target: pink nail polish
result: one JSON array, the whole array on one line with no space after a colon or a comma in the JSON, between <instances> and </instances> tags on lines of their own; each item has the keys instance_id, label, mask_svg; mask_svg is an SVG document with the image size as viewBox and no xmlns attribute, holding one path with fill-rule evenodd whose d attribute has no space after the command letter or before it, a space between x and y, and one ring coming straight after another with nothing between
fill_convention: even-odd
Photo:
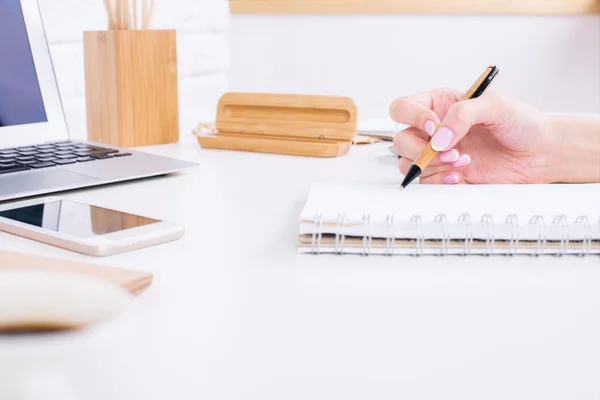
<instances>
[{"instance_id":1,"label":"pink nail polish","mask_svg":"<svg viewBox=\"0 0 600 400\"><path fill-rule=\"evenodd\" d=\"M442 151L448 147L454 136L454 133L449 129L445 127L441 127L433 137L431 142L431 146L433 150L438 151Z\"/></svg>"},{"instance_id":2,"label":"pink nail polish","mask_svg":"<svg viewBox=\"0 0 600 400\"><path fill-rule=\"evenodd\" d=\"M441 162L448 163L453 163L459 160L459 154L457 150L453 149L440 153L439 157Z\"/></svg>"},{"instance_id":3,"label":"pink nail polish","mask_svg":"<svg viewBox=\"0 0 600 400\"><path fill-rule=\"evenodd\" d=\"M430 135L428 136L432 136L435 130L435 124L433 121L429 120L424 124L424 127L425 131Z\"/></svg>"},{"instance_id":4,"label":"pink nail polish","mask_svg":"<svg viewBox=\"0 0 600 400\"><path fill-rule=\"evenodd\" d=\"M457 168L462 167L463 167L469 164L471 160L470 156L466 154L460 155L457 160L453 163L453 166Z\"/></svg>"},{"instance_id":5,"label":"pink nail polish","mask_svg":"<svg viewBox=\"0 0 600 400\"><path fill-rule=\"evenodd\" d=\"M443 182L446 184L456 184L459 182L459 178L458 174L454 173L444 177Z\"/></svg>"}]
</instances>

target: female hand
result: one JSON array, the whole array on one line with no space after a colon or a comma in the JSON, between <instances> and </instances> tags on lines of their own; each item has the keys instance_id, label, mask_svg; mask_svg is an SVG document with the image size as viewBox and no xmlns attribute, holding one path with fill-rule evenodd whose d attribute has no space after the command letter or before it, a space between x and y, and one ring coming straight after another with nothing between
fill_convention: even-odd
<instances>
[{"instance_id":1,"label":"female hand","mask_svg":"<svg viewBox=\"0 0 600 400\"><path fill-rule=\"evenodd\" d=\"M451 89L439 89L396 99L390 106L390 116L393 120L411 126L395 135L394 146L398 154L402 156L399 167L404 176L413 162L424 149L431 134L435 133L430 144L439 154L420 175L420 182L424 184L447 184L468 183L472 184L527 183L547 183L555 180L549 168L552 154L559 150L551 126L551 117L531 107L488 92L478 98L459 102L464 93Z\"/></svg>"}]
</instances>

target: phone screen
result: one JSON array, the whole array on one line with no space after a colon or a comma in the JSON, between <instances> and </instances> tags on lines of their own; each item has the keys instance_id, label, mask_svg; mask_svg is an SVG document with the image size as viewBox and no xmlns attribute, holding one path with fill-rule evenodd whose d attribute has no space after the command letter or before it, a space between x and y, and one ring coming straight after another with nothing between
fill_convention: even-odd
<instances>
[{"instance_id":1,"label":"phone screen","mask_svg":"<svg viewBox=\"0 0 600 400\"><path fill-rule=\"evenodd\" d=\"M161 222L157 220L81 203L65 200L59 200L50 202L3 211L0 211L0 217L42 228L48 230L80 238L88 238Z\"/></svg>"}]
</instances>

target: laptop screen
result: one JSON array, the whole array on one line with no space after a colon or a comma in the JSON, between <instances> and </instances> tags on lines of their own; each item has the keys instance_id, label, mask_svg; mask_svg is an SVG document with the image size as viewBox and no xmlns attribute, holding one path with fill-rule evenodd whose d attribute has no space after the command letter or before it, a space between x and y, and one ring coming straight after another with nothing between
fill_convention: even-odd
<instances>
[{"instance_id":1,"label":"laptop screen","mask_svg":"<svg viewBox=\"0 0 600 400\"><path fill-rule=\"evenodd\" d=\"M20 0L0 0L0 127L30 124L34 123L47 122L47 117L35 67L22 10Z\"/></svg>"}]
</instances>

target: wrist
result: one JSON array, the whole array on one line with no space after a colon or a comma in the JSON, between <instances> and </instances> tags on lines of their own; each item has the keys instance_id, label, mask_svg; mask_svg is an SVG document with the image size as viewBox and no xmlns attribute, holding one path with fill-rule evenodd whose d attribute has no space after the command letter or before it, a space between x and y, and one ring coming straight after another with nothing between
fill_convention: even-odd
<instances>
[{"instance_id":1,"label":"wrist","mask_svg":"<svg viewBox=\"0 0 600 400\"><path fill-rule=\"evenodd\" d=\"M600 183L600 122L598 118L550 115L547 136L548 145L546 151L548 160L546 182L551 183Z\"/></svg>"}]
</instances>

